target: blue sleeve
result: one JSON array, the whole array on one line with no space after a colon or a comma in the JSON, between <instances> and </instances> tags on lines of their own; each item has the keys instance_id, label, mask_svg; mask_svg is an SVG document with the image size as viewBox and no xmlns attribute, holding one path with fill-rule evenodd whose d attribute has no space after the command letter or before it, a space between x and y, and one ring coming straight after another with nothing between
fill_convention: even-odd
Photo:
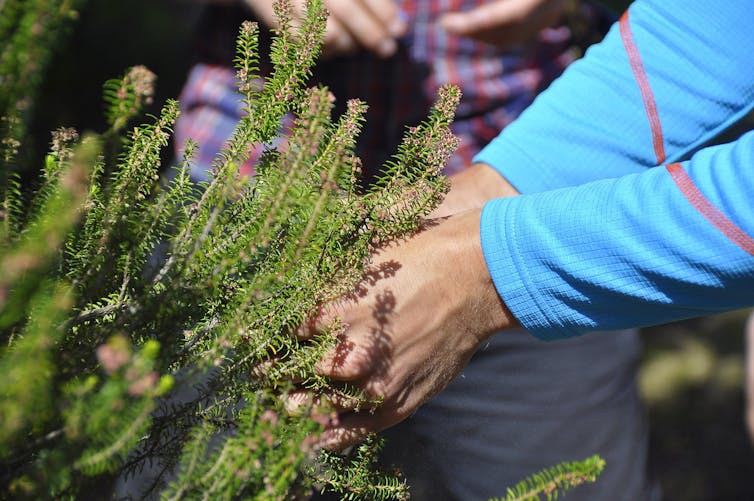
<instances>
[{"instance_id":1,"label":"blue sleeve","mask_svg":"<svg viewBox=\"0 0 754 501\"><path fill-rule=\"evenodd\" d=\"M493 280L506 305L527 330L544 339L566 337L590 331L650 325L754 305L754 178L754 131L731 144L701 150L688 162L678 165L675 177L667 168L655 168L644 172L541 193L491 201L483 208L481 224L482 246Z\"/></svg>"},{"instance_id":2,"label":"blue sleeve","mask_svg":"<svg viewBox=\"0 0 754 501\"><path fill-rule=\"evenodd\" d=\"M618 177L657 165L648 118L643 106L640 88L632 72L617 22L602 42L590 48L584 58L574 63L513 123L474 158L500 171L522 194L581 184L598 179ZM754 66L751 62L751 49L754 45L754 10L746 0L712 2L673 0L637 0L630 8L630 28L656 102L668 162L688 159L691 153L744 116L754 107Z\"/></svg>"},{"instance_id":3,"label":"blue sleeve","mask_svg":"<svg viewBox=\"0 0 754 501\"><path fill-rule=\"evenodd\" d=\"M617 28L575 65L476 158L501 171L524 195L489 202L482 211L481 237L488 268L504 302L531 333L548 340L595 330L655 324L754 304L754 133L725 146L702 148L703 144L750 111L754 98L754 65L749 64L749 48L754 46L754 10L742 0L719 3L637 0L630 9L630 24L656 103L668 162L692 158L671 168L659 167L645 107Z\"/></svg>"}]
</instances>

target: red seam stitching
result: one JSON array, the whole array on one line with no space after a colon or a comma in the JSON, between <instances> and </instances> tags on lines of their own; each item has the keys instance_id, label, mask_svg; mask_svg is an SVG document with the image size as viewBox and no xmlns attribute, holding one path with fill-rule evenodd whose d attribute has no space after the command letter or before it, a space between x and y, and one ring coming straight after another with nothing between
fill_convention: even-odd
<instances>
[{"instance_id":1,"label":"red seam stitching","mask_svg":"<svg viewBox=\"0 0 754 501\"><path fill-rule=\"evenodd\" d=\"M720 230L725 236L749 254L754 255L754 239L748 235L710 202L699 190L688 174L678 162L665 166L673 180L683 194L696 210L714 226Z\"/></svg>"},{"instance_id":2,"label":"red seam stitching","mask_svg":"<svg viewBox=\"0 0 754 501\"><path fill-rule=\"evenodd\" d=\"M656 160L658 165L663 163L666 158L662 129L660 120L652 90L650 85L637 47L634 42L632 32L630 27L628 10L620 17L619 25L621 38L627 53L631 68L640 90L645 110L649 121Z\"/></svg>"}]
</instances>

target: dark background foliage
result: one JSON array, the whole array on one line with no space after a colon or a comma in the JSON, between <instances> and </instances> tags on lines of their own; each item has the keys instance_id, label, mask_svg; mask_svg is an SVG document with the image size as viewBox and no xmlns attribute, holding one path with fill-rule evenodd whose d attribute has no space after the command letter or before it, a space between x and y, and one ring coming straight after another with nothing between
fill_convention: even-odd
<instances>
[{"instance_id":1,"label":"dark background foliage","mask_svg":"<svg viewBox=\"0 0 754 501\"><path fill-rule=\"evenodd\" d=\"M743 424L743 312L644 330L646 347L640 375L641 387L647 401L651 427L651 459L666 500L733 500L754 499L754 483L750 480L754 467L754 454ZM102 83L121 74L131 65L144 64L159 76L153 113L169 97L177 97L189 66L190 56L190 35L199 11L197 4L184 0L133 0L126 2L90 0L82 12L70 35L57 49L46 79L40 91L37 110L32 122L33 145L26 153L32 155L45 150L50 139L49 131L60 126L73 126L80 130L104 130ZM628 2L616 0L605 2L620 11ZM27 165L41 165L41 160Z\"/></svg>"},{"instance_id":2,"label":"dark background foliage","mask_svg":"<svg viewBox=\"0 0 754 501\"><path fill-rule=\"evenodd\" d=\"M31 124L32 142L29 151L38 152L45 150L50 138L50 131L61 126L73 127L80 131L92 130L100 132L105 129L104 105L102 97L102 87L106 80L122 76L127 67L143 64L158 75L155 100L145 112L156 114L167 98L177 98L188 70L191 54L190 35L201 9L200 3L186 0L131 0L127 2L114 2L102 0L89 0L83 7L68 36L56 50L38 97L36 111ZM28 162L28 165L40 165L40 162Z\"/></svg>"}]
</instances>

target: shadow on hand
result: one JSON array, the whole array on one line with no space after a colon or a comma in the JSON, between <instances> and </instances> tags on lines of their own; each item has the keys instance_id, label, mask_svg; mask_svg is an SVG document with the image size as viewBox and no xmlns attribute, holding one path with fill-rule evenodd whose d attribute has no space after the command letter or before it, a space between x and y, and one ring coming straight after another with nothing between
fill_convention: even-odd
<instances>
[{"instance_id":1,"label":"shadow on hand","mask_svg":"<svg viewBox=\"0 0 754 501\"><path fill-rule=\"evenodd\" d=\"M385 375L390 364L390 358L392 354L392 345L390 333L391 318L395 310L396 300L391 290L381 291L376 296L376 303L372 309L372 315L376 322L376 327L370 327L368 337L361 344L361 350L356 353L357 343L349 339L347 327L338 336L338 340L333 357L331 361L333 369L343 369L350 357L357 356L355 362L359 367L367 369L359 377L364 377L370 375L379 377Z\"/></svg>"},{"instance_id":2,"label":"shadow on hand","mask_svg":"<svg viewBox=\"0 0 754 501\"><path fill-rule=\"evenodd\" d=\"M358 297L362 298L366 296L370 288L375 286L379 280L393 277L401 267L399 262L391 260L375 265L369 266L365 271L361 281L357 284L349 298L354 300ZM377 297L378 304L377 308L379 308L380 297Z\"/></svg>"}]
</instances>

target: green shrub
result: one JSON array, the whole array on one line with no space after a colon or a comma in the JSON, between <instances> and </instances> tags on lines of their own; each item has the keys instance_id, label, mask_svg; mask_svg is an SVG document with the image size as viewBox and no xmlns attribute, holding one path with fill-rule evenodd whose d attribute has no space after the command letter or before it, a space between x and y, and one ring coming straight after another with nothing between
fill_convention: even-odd
<instances>
[{"instance_id":1,"label":"green shrub","mask_svg":"<svg viewBox=\"0 0 754 501\"><path fill-rule=\"evenodd\" d=\"M325 17L320 0L312 0L302 26L294 29L287 1L276 5L281 26L270 49L274 68L262 87L257 84L257 26L246 22L239 33L236 66L247 113L215 162L211 182L192 184L188 172L196 146L189 141L169 183L161 178L161 152L167 147L178 112L178 102L170 101L144 125L128 129L153 94L154 74L138 65L105 85L107 132L82 136L72 129L56 130L33 196L26 196L13 168L25 134L27 111L50 47L76 5L68 0L7 1L0 3L0 36L9 42L0 50L0 159L3 168L0 243L0 486L4 498L76 498L148 468L155 474L137 495L210 499L281 499L302 496L316 488L330 490L350 499L402 499L408 495L404 481L374 468L381 441L375 435L346 455L318 452L315 439L332 410L326 403L309 403L291 413L283 396L293 389L306 388L314 394L343 393L367 408L380 404L354 387L335 385L312 369L343 327L336 324L314 340L301 341L291 332L326 302L356 289L368 269L371 249L419 230L423 217L439 204L448 184L439 171L457 144L449 129L460 91L446 86L426 122L408 130L402 144L371 188L360 188L360 163L353 150L366 106L354 99L343 116L332 119L332 99L326 88L304 86L319 52ZM287 112L297 117L285 151L267 147L253 179L239 178L238 169L251 145L271 145Z\"/></svg>"}]
</instances>

